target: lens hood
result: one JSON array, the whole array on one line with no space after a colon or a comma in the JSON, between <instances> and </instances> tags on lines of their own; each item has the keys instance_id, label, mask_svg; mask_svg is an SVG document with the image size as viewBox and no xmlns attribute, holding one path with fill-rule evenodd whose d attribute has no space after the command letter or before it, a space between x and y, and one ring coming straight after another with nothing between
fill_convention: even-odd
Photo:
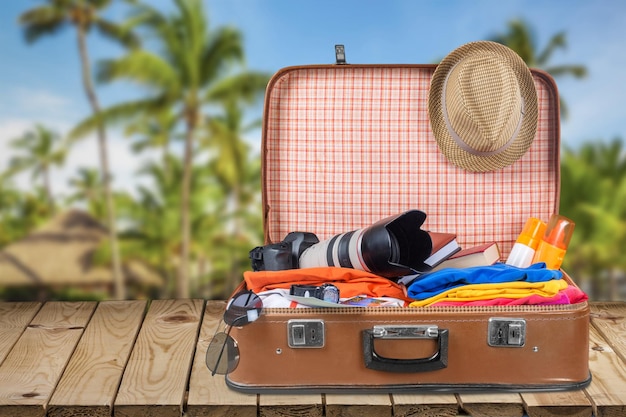
<instances>
[{"instance_id":1,"label":"lens hood","mask_svg":"<svg viewBox=\"0 0 626 417\"><path fill-rule=\"evenodd\" d=\"M371 272L384 277L393 278L427 270L430 268L423 262L430 256L432 249L432 241L429 234L420 228L426 219L426 214L418 210L412 210L383 219L364 230L361 243L361 255L365 264Z\"/></svg>"}]
</instances>

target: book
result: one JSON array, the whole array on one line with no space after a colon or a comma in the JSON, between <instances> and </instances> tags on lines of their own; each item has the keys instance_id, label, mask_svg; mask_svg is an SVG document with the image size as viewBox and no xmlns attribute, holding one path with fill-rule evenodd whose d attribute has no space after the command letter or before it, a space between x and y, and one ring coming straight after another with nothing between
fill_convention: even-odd
<instances>
[{"instance_id":1,"label":"book","mask_svg":"<svg viewBox=\"0 0 626 417\"><path fill-rule=\"evenodd\" d=\"M432 241L432 248L430 256L423 262L432 268L438 265L442 262L461 250L461 248L456 239L456 234L451 233L428 232Z\"/></svg>"},{"instance_id":2,"label":"book","mask_svg":"<svg viewBox=\"0 0 626 417\"><path fill-rule=\"evenodd\" d=\"M490 242L485 244L480 245L465 249L461 249L454 253L427 272L401 277L398 281L399 284L403 284L409 286L411 282L429 273L437 271L446 268L465 268L475 266L485 266L492 265L499 261L501 256L499 248L496 242Z\"/></svg>"},{"instance_id":3,"label":"book","mask_svg":"<svg viewBox=\"0 0 626 417\"><path fill-rule=\"evenodd\" d=\"M490 242L488 243L476 246L459 251L440 263L432 269L432 272L446 268L464 268L476 266L487 266L492 265L499 261L501 256L499 248L496 242Z\"/></svg>"}]
</instances>

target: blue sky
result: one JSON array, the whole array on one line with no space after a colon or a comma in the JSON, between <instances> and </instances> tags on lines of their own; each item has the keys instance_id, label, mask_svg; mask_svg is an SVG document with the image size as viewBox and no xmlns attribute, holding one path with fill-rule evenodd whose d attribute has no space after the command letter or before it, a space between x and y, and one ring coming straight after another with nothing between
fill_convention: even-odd
<instances>
[{"instance_id":1,"label":"blue sky","mask_svg":"<svg viewBox=\"0 0 626 417\"><path fill-rule=\"evenodd\" d=\"M234 25L244 34L248 68L273 72L285 66L334 62L334 44L345 44L348 63L431 63L464 43L487 38L505 31L507 22L519 18L527 21L534 30L538 47L544 47L551 36L562 31L566 32L569 47L554 54L551 64L584 64L590 73L583 81L564 77L556 80L561 95L569 107L570 117L562 122L562 144L574 148L591 141L609 141L616 137L626 140L626 3L622 0L581 1L577 0L484 0L480 1L458 0L334 0L301 1L293 0L214 0L205 2L211 26ZM8 142L36 123L42 123L64 134L90 111L83 93L74 30L68 30L29 46L24 41L16 18L24 11L43 2L35 0L4 0L0 6L0 48L4 53L0 65L0 170L4 169L11 155ZM151 155L133 155L129 148L130 141L116 131L110 131L109 137L112 166L116 188L125 188L131 191L140 179L134 173ZM65 168L54 172L53 190L60 194L68 194L68 180L80 166L98 166L95 138L87 138L72 150ZM97 91L104 107L125 100L142 93L131 84L100 85ZM89 40L92 60L119 56L120 48L93 35ZM108 13L111 18L125 18L125 9L113 6ZM165 10L172 8L172 0L152 0L152 4ZM33 183L25 176L17 180L18 186L27 187ZM256 144L260 138L258 134L248 139Z\"/></svg>"}]
</instances>

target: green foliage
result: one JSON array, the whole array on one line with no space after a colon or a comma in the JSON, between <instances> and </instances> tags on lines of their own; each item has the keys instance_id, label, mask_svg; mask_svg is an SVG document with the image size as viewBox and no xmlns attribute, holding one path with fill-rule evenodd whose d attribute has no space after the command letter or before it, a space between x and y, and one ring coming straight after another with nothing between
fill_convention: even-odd
<instances>
[{"instance_id":1,"label":"green foliage","mask_svg":"<svg viewBox=\"0 0 626 417\"><path fill-rule=\"evenodd\" d=\"M591 286L590 291L595 298L610 298L619 296L614 292L619 290L615 284L607 281L604 275L612 276L615 270L626 271L626 258L622 255L626 242L626 150L621 139L615 139L609 145L600 141L585 143L577 152L567 148L563 154L561 166L561 213L576 222L575 231L563 267L573 275L585 280Z\"/></svg>"},{"instance_id":2,"label":"green foliage","mask_svg":"<svg viewBox=\"0 0 626 417\"><path fill-rule=\"evenodd\" d=\"M69 183L75 190L66 200L66 204L71 205L77 203L83 204L94 217L102 221L106 218L106 212L102 182L98 170L94 168L87 168L83 167L78 170L75 177L70 178Z\"/></svg>"},{"instance_id":3,"label":"green foliage","mask_svg":"<svg viewBox=\"0 0 626 417\"><path fill-rule=\"evenodd\" d=\"M233 64L242 64L244 55L241 35L238 30L226 27L210 31L202 1L196 0L176 0L173 14L166 15L144 3L138 3L134 9L131 19L135 28L153 41L154 51L146 49L133 49L120 58L102 61L98 67L98 79L105 82L124 80L146 87L150 95L147 99L115 105L82 122L71 133L71 137L78 137L97 127L100 118L108 123L123 121L149 121L162 124L160 128L162 134L179 135L184 138L184 149L181 163L182 171L179 178L180 250L178 270L178 296L189 297L189 277L195 244L192 237L196 229L194 224L192 184L195 179L195 164L204 147L198 147L198 138L202 136L204 144L213 141L209 125L217 110L223 105L225 99L235 102L242 100L249 102L260 96L264 91L269 75L245 71L233 72L238 68ZM228 175L232 188L233 172L227 173L226 165L233 164L237 167L242 166L241 137L233 134L227 138L229 144L219 149L232 152L221 156L216 170L207 175ZM170 141L161 139L162 146L167 146ZM234 195L226 199L239 199L237 191Z\"/></svg>"},{"instance_id":4,"label":"green foliage","mask_svg":"<svg viewBox=\"0 0 626 417\"><path fill-rule=\"evenodd\" d=\"M41 177L42 182L42 186L46 193L46 199L52 211L54 211L54 202L50 182L50 169L55 166L59 166L64 163L67 152L67 148L57 133L41 125L37 124L36 126L11 142L12 148L19 152L18 155L11 158L9 165L9 169L5 175L12 176L21 172L31 170L33 178Z\"/></svg>"},{"instance_id":5,"label":"green foliage","mask_svg":"<svg viewBox=\"0 0 626 417\"><path fill-rule=\"evenodd\" d=\"M12 242L20 239L26 236L30 231L46 222L53 214L51 206L48 204L43 188L38 188L28 191L20 191L13 187L5 177L0 176L0 248L1 248Z\"/></svg>"},{"instance_id":6,"label":"green foliage","mask_svg":"<svg viewBox=\"0 0 626 417\"><path fill-rule=\"evenodd\" d=\"M129 28L111 21L104 19L100 12L110 6L111 0L86 0L78 1L44 0L42 5L33 8L20 15L19 22L23 28L25 40L30 43L37 41L45 36L55 34L71 25L83 28L88 31L93 28L98 30L100 34L123 45L130 47L138 47L138 39Z\"/></svg>"}]
</instances>

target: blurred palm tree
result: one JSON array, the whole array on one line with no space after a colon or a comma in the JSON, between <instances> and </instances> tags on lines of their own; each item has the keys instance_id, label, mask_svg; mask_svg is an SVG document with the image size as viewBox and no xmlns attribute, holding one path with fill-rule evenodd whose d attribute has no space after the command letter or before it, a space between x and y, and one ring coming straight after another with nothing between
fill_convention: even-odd
<instances>
[{"instance_id":1,"label":"blurred palm tree","mask_svg":"<svg viewBox=\"0 0 626 417\"><path fill-rule=\"evenodd\" d=\"M133 136L134 140L132 147L133 151L138 153L153 149L159 150L161 154L161 162L165 173L169 173L169 167L170 151L172 140L179 137L175 134L175 130L178 124L178 119L171 109L167 108L154 114L148 114L139 118L133 123L127 126L125 131L126 135Z\"/></svg>"},{"instance_id":2,"label":"blurred palm tree","mask_svg":"<svg viewBox=\"0 0 626 417\"><path fill-rule=\"evenodd\" d=\"M208 128L208 134L200 143L206 147L215 151L215 156L209 163L225 196L225 206L221 213L223 220L222 235L219 239L225 241L215 247L224 247L224 242L229 242L238 247L231 247L227 254L221 258L227 260L228 270L219 273L227 278L225 285L226 297L233 291L241 276L242 266L249 266L248 250L262 242L262 217L259 210L250 211L250 208L257 208L261 204L253 204L258 196L258 191L261 187L261 171L257 157L252 159L250 147L243 138L245 134L259 128L262 120L244 121L244 113L235 96L225 97L223 105L224 113L211 119ZM255 231L259 231L261 235L255 235Z\"/></svg>"},{"instance_id":3,"label":"blurred palm tree","mask_svg":"<svg viewBox=\"0 0 626 417\"><path fill-rule=\"evenodd\" d=\"M16 227L17 226L13 220L15 216L15 210L20 199L20 192L16 190L6 174L2 174L0 177L0 248L13 241L18 239L24 235L18 231Z\"/></svg>"},{"instance_id":4,"label":"blurred palm tree","mask_svg":"<svg viewBox=\"0 0 626 417\"><path fill-rule=\"evenodd\" d=\"M587 74L587 70L585 66L581 65L551 65L550 63L555 52L559 49L565 49L567 45L565 32L560 32L552 36L545 47L541 51L539 49L536 38L531 27L526 21L519 20L513 20L508 23L508 29L505 33L493 35L492 40L507 46L516 52L530 68L536 68L544 70L556 78L569 75L578 78L584 78ZM568 114L566 103L561 99L561 113L564 118L567 118Z\"/></svg>"},{"instance_id":5,"label":"blurred palm tree","mask_svg":"<svg viewBox=\"0 0 626 417\"><path fill-rule=\"evenodd\" d=\"M235 94L241 98L253 99L264 91L269 75L250 71L241 71L234 75L227 75L234 63L242 63L244 55L240 32L232 28L219 28L213 32L209 30L203 3L199 0L175 0L176 12L168 16L146 4L137 4L132 21L147 31L152 41L158 45L158 54L145 50L132 50L122 58L103 62L99 69L99 80L106 82L121 79L126 79L147 87L154 94L150 97L113 106L102 112L103 118L110 122L120 121L139 116L154 114L171 109L183 126L184 134L183 168L181 184L180 215L181 249L177 285L177 297L189 297L189 276L191 239L190 192L192 177L193 158L197 151L196 146L198 132L206 123L205 113L218 98L228 94ZM70 135L76 136L82 135L93 128L94 119L79 124Z\"/></svg>"},{"instance_id":6,"label":"blurred palm tree","mask_svg":"<svg viewBox=\"0 0 626 417\"><path fill-rule=\"evenodd\" d=\"M94 28L106 37L126 46L137 46L137 40L132 33L122 26L105 19L101 13L111 4L113 0L46 0L44 4L31 9L22 14L19 19L24 28L24 36L29 43L38 40L44 36L53 34L72 25L76 30L81 65L83 86L94 116L97 121L97 133L103 188L107 210L107 217L113 263L113 274L116 298L121 299L125 298L125 288L123 280L117 240L117 230L115 220L115 209L110 184L111 179L109 166L106 134L104 125L100 118L101 108L93 84L90 63L86 41L87 35Z\"/></svg>"},{"instance_id":7,"label":"blurred palm tree","mask_svg":"<svg viewBox=\"0 0 626 417\"><path fill-rule=\"evenodd\" d=\"M586 143L577 151L566 149L562 157L561 214L576 220L576 232L573 236L564 265L566 270L572 271L574 275L585 279L592 297L611 298L618 297L617 270L626 271L626 260L623 255L623 248L626 244L626 165L626 153L620 140L616 139L608 144L599 141ZM609 288L603 288L603 282L609 282Z\"/></svg>"},{"instance_id":8,"label":"blurred palm tree","mask_svg":"<svg viewBox=\"0 0 626 417\"><path fill-rule=\"evenodd\" d=\"M36 187L26 192L18 190L11 184L6 176L0 174L0 248L8 244L24 237L36 227L49 220L52 214L51 209L46 199L46 191L41 187Z\"/></svg>"},{"instance_id":9,"label":"blurred palm tree","mask_svg":"<svg viewBox=\"0 0 626 417\"><path fill-rule=\"evenodd\" d=\"M139 259L151 265L165 277L168 284L164 293L169 295L176 290L174 277L180 260L180 192L183 167L181 159L168 155L167 169L159 163L152 162L143 167L139 173L152 179L153 187L139 186L137 198L126 200L126 204L120 204L121 212L129 223L126 232L122 234L121 246L124 259ZM190 217L192 225L192 242L199 242L191 248L195 259L204 259L212 252L206 235L213 229L206 226L210 224L221 227L220 221L207 214L207 202L218 202L223 200L222 196L216 194L217 190L211 175L207 175L207 166L197 165L193 167L190 197Z\"/></svg>"},{"instance_id":10,"label":"blurred palm tree","mask_svg":"<svg viewBox=\"0 0 626 417\"><path fill-rule=\"evenodd\" d=\"M69 184L75 191L68 197L67 202L70 204L77 202L84 202L89 212L96 218L104 218L106 215L106 208L103 200L102 184L100 180L98 171L93 168L87 168L83 167L78 170L76 175L69 180Z\"/></svg>"},{"instance_id":11,"label":"blurred palm tree","mask_svg":"<svg viewBox=\"0 0 626 417\"><path fill-rule=\"evenodd\" d=\"M142 168L139 173L151 177L153 187L138 186L137 196L120 207L121 214L128 220L129 224L121 239L122 253L124 258L138 257L156 269L166 280L165 294L169 296L174 288L175 267L180 244L179 217L180 182L173 179L176 175L179 179L182 171L182 167L179 160L169 154L167 163L168 171L161 164L151 163Z\"/></svg>"},{"instance_id":12,"label":"blurred palm tree","mask_svg":"<svg viewBox=\"0 0 626 417\"><path fill-rule=\"evenodd\" d=\"M9 166L8 175L13 175L25 171L32 170L32 175L33 179L41 177L43 189L45 193L45 200L49 206L51 212L55 212L55 204L52 191L50 179L50 171L52 167L62 165L66 159L67 149L65 144L61 143L61 138L59 134L39 124L37 124L34 128L26 132L21 136L13 140L11 144L12 148L21 153L10 159Z\"/></svg>"}]
</instances>

